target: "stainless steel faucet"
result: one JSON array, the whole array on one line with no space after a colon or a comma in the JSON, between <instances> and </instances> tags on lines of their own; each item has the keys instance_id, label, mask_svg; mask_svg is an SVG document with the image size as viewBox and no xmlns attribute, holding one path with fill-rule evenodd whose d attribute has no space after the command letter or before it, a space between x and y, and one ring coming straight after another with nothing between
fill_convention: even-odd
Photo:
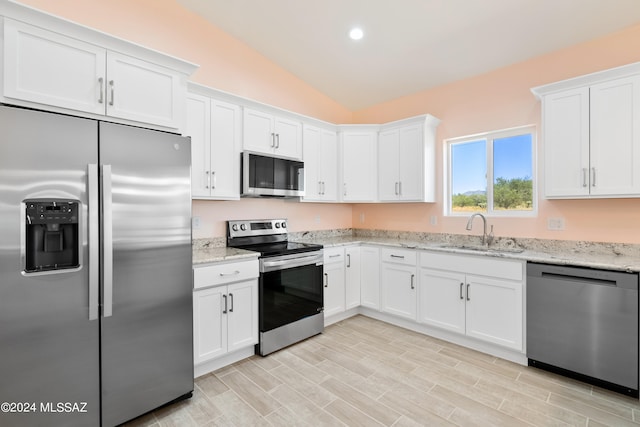
<instances>
[{"instance_id":1,"label":"stainless steel faucet","mask_svg":"<svg viewBox=\"0 0 640 427\"><path fill-rule=\"evenodd\" d=\"M487 244L487 246L491 244L494 238L493 231L493 224L491 227L491 231L489 235L487 235L487 221L484 215L480 213L473 213L469 219L466 226L466 230L471 231L472 227L473 219L477 216L481 217L483 221L483 226L482 245Z\"/></svg>"}]
</instances>

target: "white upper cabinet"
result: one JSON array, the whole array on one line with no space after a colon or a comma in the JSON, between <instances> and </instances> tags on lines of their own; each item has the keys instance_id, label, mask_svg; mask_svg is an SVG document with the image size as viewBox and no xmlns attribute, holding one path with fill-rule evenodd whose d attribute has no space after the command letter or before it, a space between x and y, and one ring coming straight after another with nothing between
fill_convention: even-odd
<instances>
[{"instance_id":1,"label":"white upper cabinet","mask_svg":"<svg viewBox=\"0 0 640 427\"><path fill-rule=\"evenodd\" d=\"M377 197L377 132L374 130L362 130L350 129L342 131L340 135L342 160L342 183L339 189L342 201L351 202L369 202L376 201Z\"/></svg>"},{"instance_id":2,"label":"white upper cabinet","mask_svg":"<svg viewBox=\"0 0 640 427\"><path fill-rule=\"evenodd\" d=\"M301 122L273 115L263 111L248 108L244 108L243 121L243 149L249 151L282 157L296 159L302 159L302 126Z\"/></svg>"},{"instance_id":3,"label":"white upper cabinet","mask_svg":"<svg viewBox=\"0 0 640 427\"><path fill-rule=\"evenodd\" d=\"M240 199L240 157L241 135L241 108L237 105L207 97L199 94L189 93L187 100L187 116L185 134L191 137L192 165L192 198L235 200Z\"/></svg>"},{"instance_id":4,"label":"white upper cabinet","mask_svg":"<svg viewBox=\"0 0 640 427\"><path fill-rule=\"evenodd\" d=\"M549 198L628 197L640 197L640 63L637 63L532 89L533 93L542 98L545 195Z\"/></svg>"},{"instance_id":5,"label":"white upper cabinet","mask_svg":"<svg viewBox=\"0 0 640 427\"><path fill-rule=\"evenodd\" d=\"M69 110L79 115L111 117L117 121L151 124L161 128L180 129L184 126L184 114L186 94L186 78L196 69L194 65L131 44L111 37L54 17L43 18L41 13L32 11L40 23L50 21L57 31L52 31L7 17L3 18L4 28L2 67L3 74L2 100L7 103L62 112ZM12 6L20 11L19 6Z\"/></svg>"},{"instance_id":6,"label":"white upper cabinet","mask_svg":"<svg viewBox=\"0 0 640 427\"><path fill-rule=\"evenodd\" d=\"M384 128L392 127L380 132L378 144L378 189L380 201L410 201L435 202L435 130L439 121L431 116L421 116L419 117L385 125Z\"/></svg>"},{"instance_id":7,"label":"white upper cabinet","mask_svg":"<svg viewBox=\"0 0 640 427\"><path fill-rule=\"evenodd\" d=\"M337 133L333 131L311 126L305 125L303 129L303 145L305 180L305 192L304 201L325 202L338 202L337 186L338 178L338 144Z\"/></svg>"}]
</instances>

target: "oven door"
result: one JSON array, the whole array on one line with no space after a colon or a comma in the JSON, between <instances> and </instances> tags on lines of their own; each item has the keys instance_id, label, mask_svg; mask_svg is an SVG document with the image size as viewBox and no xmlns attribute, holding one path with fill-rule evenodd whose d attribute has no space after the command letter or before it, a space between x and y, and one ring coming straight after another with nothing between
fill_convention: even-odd
<instances>
[{"instance_id":1,"label":"oven door","mask_svg":"<svg viewBox=\"0 0 640 427\"><path fill-rule=\"evenodd\" d=\"M259 324L260 332L266 332L310 316L323 312L323 255L320 251L316 252L265 258L260 260L260 284L259 289L260 303Z\"/></svg>"}]
</instances>

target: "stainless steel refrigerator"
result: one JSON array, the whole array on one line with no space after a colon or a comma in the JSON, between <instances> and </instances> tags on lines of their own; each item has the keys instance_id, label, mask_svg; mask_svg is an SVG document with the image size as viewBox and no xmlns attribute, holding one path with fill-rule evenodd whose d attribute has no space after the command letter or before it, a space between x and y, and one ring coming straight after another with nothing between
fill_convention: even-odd
<instances>
[{"instance_id":1,"label":"stainless steel refrigerator","mask_svg":"<svg viewBox=\"0 0 640 427\"><path fill-rule=\"evenodd\" d=\"M111 426L120 424L176 399L187 397L193 392L190 160L190 140L177 135L117 124L5 106L0 106L0 405L0 426Z\"/></svg>"}]
</instances>

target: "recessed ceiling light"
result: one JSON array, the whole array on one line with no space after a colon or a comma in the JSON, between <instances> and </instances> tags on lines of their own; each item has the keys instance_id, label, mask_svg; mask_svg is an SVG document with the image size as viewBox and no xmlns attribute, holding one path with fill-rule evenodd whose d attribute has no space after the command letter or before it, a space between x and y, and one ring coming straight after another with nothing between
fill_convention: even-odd
<instances>
[{"instance_id":1,"label":"recessed ceiling light","mask_svg":"<svg viewBox=\"0 0 640 427\"><path fill-rule=\"evenodd\" d=\"M353 28L349 33L349 37L354 40L361 40L364 34L362 29L355 27L357 28Z\"/></svg>"}]
</instances>

